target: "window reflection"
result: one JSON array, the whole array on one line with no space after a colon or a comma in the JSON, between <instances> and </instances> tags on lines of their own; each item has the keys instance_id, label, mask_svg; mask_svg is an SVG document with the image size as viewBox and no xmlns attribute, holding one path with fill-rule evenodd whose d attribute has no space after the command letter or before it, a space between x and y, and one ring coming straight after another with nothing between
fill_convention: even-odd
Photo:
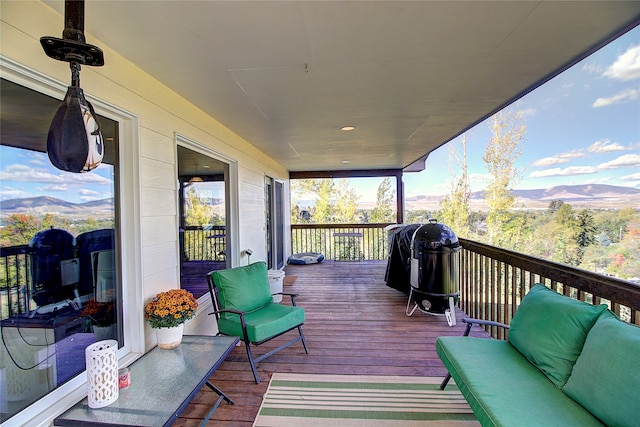
<instances>
[{"instance_id":1,"label":"window reflection","mask_svg":"<svg viewBox=\"0 0 640 427\"><path fill-rule=\"evenodd\" d=\"M101 126L105 140L105 162L91 173L75 174L60 171L52 166L45 151L48 124L60 101L2 79L2 112L0 158L1 193L0 230L0 423L4 421L85 370L84 350L90 344L103 339L117 339L122 347L121 283L118 262L118 222L116 213L117 145L117 123L101 117Z\"/></svg>"}]
</instances>

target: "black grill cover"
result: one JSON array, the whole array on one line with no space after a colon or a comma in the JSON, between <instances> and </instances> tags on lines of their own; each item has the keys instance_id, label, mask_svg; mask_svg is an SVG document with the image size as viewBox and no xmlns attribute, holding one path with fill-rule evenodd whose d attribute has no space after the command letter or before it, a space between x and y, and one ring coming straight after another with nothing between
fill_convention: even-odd
<instances>
[{"instance_id":1,"label":"black grill cover","mask_svg":"<svg viewBox=\"0 0 640 427\"><path fill-rule=\"evenodd\" d=\"M412 224L399 227L390 232L389 239L389 248L388 263L385 278L387 286L401 291L408 295L410 290L411 249L411 243L414 232L421 227L421 224Z\"/></svg>"}]
</instances>

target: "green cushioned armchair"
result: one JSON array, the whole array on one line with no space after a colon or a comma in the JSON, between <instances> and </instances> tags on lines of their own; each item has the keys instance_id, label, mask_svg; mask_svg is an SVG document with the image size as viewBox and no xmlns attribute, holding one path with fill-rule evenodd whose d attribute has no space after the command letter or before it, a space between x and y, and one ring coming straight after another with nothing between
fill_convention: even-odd
<instances>
[{"instance_id":1,"label":"green cushioned armchair","mask_svg":"<svg viewBox=\"0 0 640 427\"><path fill-rule=\"evenodd\" d=\"M304 309L296 306L295 298L296 294L281 293L291 297L291 306L274 303L270 290L265 262L257 262L249 265L230 269L212 271L207 275L209 290L214 307L214 313L208 313L216 316L219 333L238 337L244 341L248 357L256 383L260 382L255 364L277 352L301 340L307 355L308 350L302 329L305 318ZM259 345L294 329L298 330L299 335L282 345L258 357L253 357L250 344Z\"/></svg>"}]
</instances>

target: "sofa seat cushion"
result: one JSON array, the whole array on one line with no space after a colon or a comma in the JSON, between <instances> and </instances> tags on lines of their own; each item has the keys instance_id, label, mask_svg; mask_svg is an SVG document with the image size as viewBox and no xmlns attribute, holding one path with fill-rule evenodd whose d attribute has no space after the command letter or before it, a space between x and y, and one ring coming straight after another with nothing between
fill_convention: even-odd
<instances>
[{"instance_id":1,"label":"sofa seat cushion","mask_svg":"<svg viewBox=\"0 0 640 427\"><path fill-rule=\"evenodd\" d=\"M602 314L587 336L582 352L575 364L572 373L563 390L570 396L608 425L629 427L640 425L640 369L637 364L640 359L640 328L621 321L612 312L608 311Z\"/></svg>"},{"instance_id":2,"label":"sofa seat cushion","mask_svg":"<svg viewBox=\"0 0 640 427\"><path fill-rule=\"evenodd\" d=\"M282 305L273 303L246 314L245 319L248 337L250 342L259 342L265 340L304 323L305 317L304 308ZM243 334L239 315L233 315L228 318L221 318L218 322L218 329L222 334L236 336L243 338Z\"/></svg>"},{"instance_id":3,"label":"sofa seat cushion","mask_svg":"<svg viewBox=\"0 0 640 427\"><path fill-rule=\"evenodd\" d=\"M267 304L273 302L268 279L266 263L261 261L245 266L222 270L212 271L211 275L218 290L218 296L221 307L227 309L231 309L248 312L254 310ZM223 317L229 316L223 313Z\"/></svg>"},{"instance_id":4,"label":"sofa seat cushion","mask_svg":"<svg viewBox=\"0 0 640 427\"><path fill-rule=\"evenodd\" d=\"M438 337L436 341L437 352L480 422L484 426L546 426L603 426L601 422L560 390L507 341L469 337Z\"/></svg>"},{"instance_id":5,"label":"sofa seat cushion","mask_svg":"<svg viewBox=\"0 0 640 427\"><path fill-rule=\"evenodd\" d=\"M607 309L605 305L595 306L561 295L541 284L535 284L523 299L511 322L508 337L509 342L533 364L537 367L559 388L565 384L571 373L573 366L581 351L588 332L594 324L601 313Z\"/></svg>"}]
</instances>

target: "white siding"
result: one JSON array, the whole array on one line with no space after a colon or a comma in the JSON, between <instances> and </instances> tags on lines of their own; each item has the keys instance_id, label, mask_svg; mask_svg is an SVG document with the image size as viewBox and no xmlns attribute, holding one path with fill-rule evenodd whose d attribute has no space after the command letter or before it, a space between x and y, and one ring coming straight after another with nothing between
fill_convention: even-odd
<instances>
[{"instance_id":1,"label":"white siding","mask_svg":"<svg viewBox=\"0 0 640 427\"><path fill-rule=\"evenodd\" d=\"M160 291L179 287L178 255L176 150L175 133L183 135L237 162L239 167L239 219L240 240L234 248L239 252L247 248L255 250L250 261L265 259L264 175L287 181L288 170L184 99L102 43L92 37L88 28L87 41L104 49L105 67L82 67L81 85L90 100L98 100L117 107L137 117L140 128L130 134L139 135L139 140L122 140L119 144L137 144L140 158L132 162L139 167L140 212L135 213L141 234L134 237L140 248L140 261L133 257L122 259L125 268L141 270L141 283L125 283L125 290L133 298L141 299L139 313L127 313L128 318L141 318L144 303ZM68 64L49 59L44 53L39 42L41 36L59 36L63 28L63 17L39 1L9 1L3 0L0 4L2 56L66 85L71 80ZM147 325L144 337L138 337L146 350L155 344L155 336ZM189 328L200 333L211 323L195 318ZM239 258L243 265L247 258ZM207 319L205 303L203 315ZM125 181L124 186L135 184Z\"/></svg>"}]
</instances>

